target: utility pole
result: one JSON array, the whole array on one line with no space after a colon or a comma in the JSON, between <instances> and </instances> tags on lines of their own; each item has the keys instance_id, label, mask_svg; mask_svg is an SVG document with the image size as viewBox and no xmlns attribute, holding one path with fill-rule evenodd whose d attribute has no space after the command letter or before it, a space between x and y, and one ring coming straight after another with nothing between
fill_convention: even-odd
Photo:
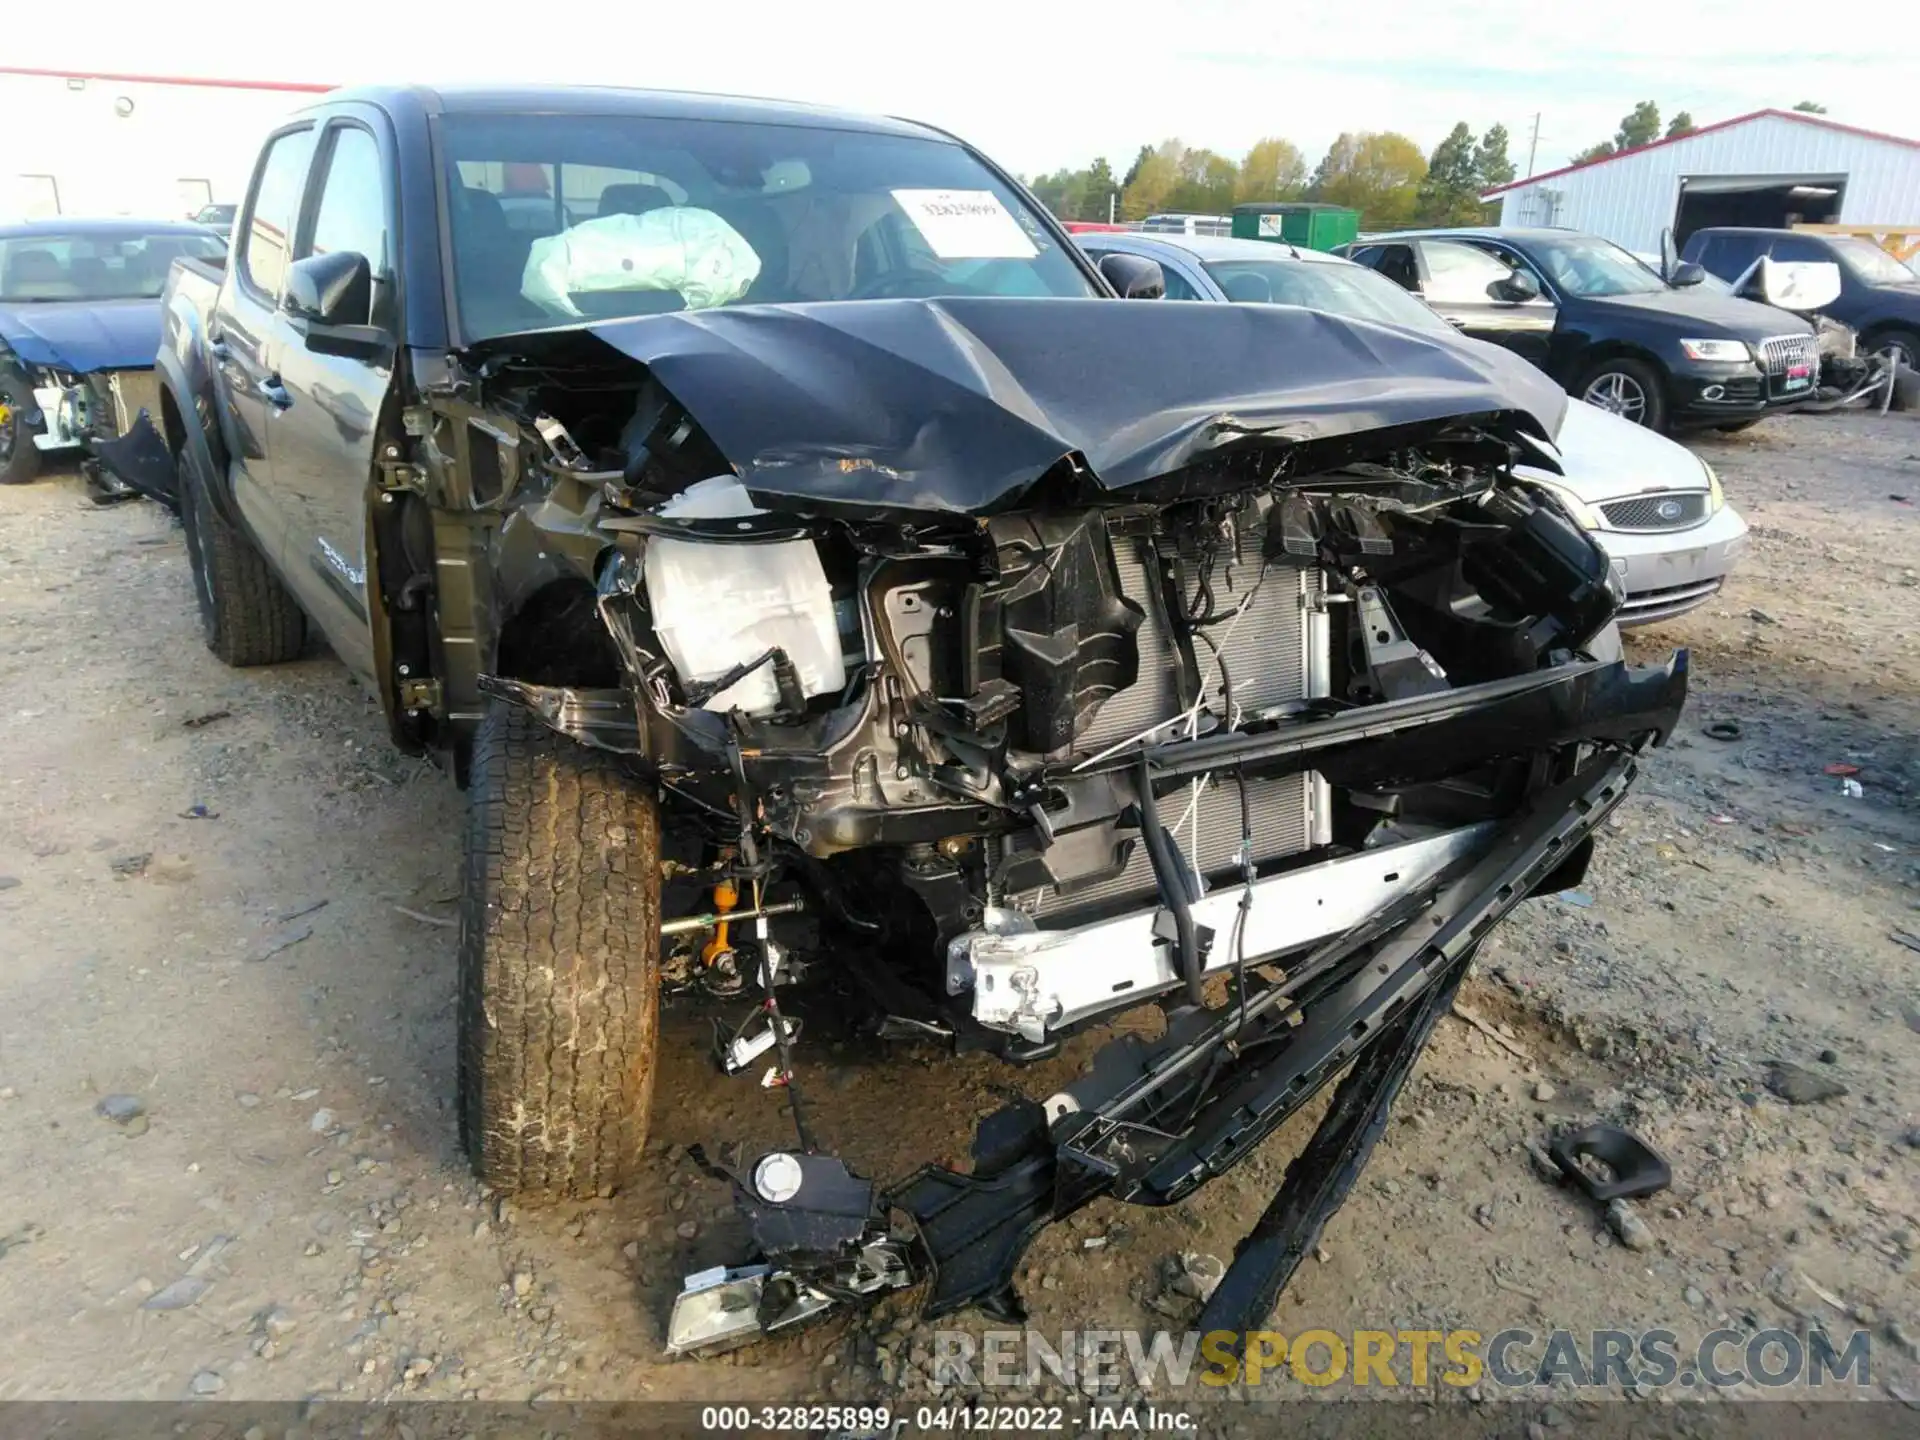
<instances>
[{"instance_id":1,"label":"utility pole","mask_svg":"<svg viewBox=\"0 0 1920 1440\"><path fill-rule=\"evenodd\" d=\"M1535 172L1535 163L1539 138L1541 116L1541 112L1537 112L1533 118L1527 170L1527 178L1531 178Z\"/></svg>"},{"instance_id":2,"label":"utility pole","mask_svg":"<svg viewBox=\"0 0 1920 1440\"><path fill-rule=\"evenodd\" d=\"M1115 223L1115 219L1117 196L1116 192L1110 190L1109 197L1109 216L1108 223L1111 224Z\"/></svg>"}]
</instances>

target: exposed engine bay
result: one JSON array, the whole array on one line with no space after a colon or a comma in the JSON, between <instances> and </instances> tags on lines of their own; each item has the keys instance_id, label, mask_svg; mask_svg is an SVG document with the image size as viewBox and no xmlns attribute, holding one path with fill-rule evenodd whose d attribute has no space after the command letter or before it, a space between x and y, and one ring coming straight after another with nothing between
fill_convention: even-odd
<instances>
[{"instance_id":1,"label":"exposed engine bay","mask_svg":"<svg viewBox=\"0 0 1920 1440\"><path fill-rule=\"evenodd\" d=\"M1574 882L1642 747L1669 733L1685 697L1685 658L1635 670L1620 662L1611 622L1620 597L1604 552L1511 466L1556 430L1564 397L1532 369L1423 335L1272 307L1135 307L1100 301L897 302L671 315L497 341L458 359L407 424L422 457L393 462L373 516L403 743L445 750L483 695L516 703L580 743L624 754L661 793L673 838L662 940L672 982L740 1001L747 1014L718 1048L721 1067L788 1086L800 1027L781 1010L782 989L823 972L865 1001L873 1029L1032 1061L1084 1027L1151 1000L1166 1012L1163 1038L1113 1040L1070 1089L983 1120L969 1175L933 1167L886 1191L813 1149L796 1095L797 1146L730 1174L760 1245L751 1264L690 1278L671 1347L697 1350L799 1322L836 1302L932 1277L929 1307L1017 1310L1010 1274L1031 1235L1098 1195L1169 1204L1224 1170L1351 1063L1334 1109L1231 1269L1209 1316L1231 1330L1270 1302L1357 1170L1395 1092L1486 930L1528 895ZM494 618L462 655L409 650L410 614L438 583L425 555L462 555Z\"/></svg>"}]
</instances>

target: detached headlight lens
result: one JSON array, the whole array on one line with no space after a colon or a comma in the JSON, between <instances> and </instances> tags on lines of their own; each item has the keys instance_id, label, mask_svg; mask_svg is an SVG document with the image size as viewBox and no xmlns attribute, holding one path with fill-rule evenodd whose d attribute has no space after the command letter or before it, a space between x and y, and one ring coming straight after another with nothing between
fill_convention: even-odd
<instances>
[{"instance_id":1,"label":"detached headlight lens","mask_svg":"<svg viewBox=\"0 0 1920 1440\"><path fill-rule=\"evenodd\" d=\"M1753 358L1750 349L1744 342L1724 339L1682 339L1679 343L1684 353L1691 359L1698 361L1743 363Z\"/></svg>"},{"instance_id":2,"label":"detached headlight lens","mask_svg":"<svg viewBox=\"0 0 1920 1440\"><path fill-rule=\"evenodd\" d=\"M1590 531L1602 529L1603 523L1597 508L1581 500L1565 487L1535 481L1539 489L1550 494L1562 506L1577 525L1584 530Z\"/></svg>"},{"instance_id":3,"label":"detached headlight lens","mask_svg":"<svg viewBox=\"0 0 1920 1440\"><path fill-rule=\"evenodd\" d=\"M1726 505L1725 496L1721 481L1711 465L1702 460L1702 465L1706 472L1709 482L1707 512L1709 516L1716 514Z\"/></svg>"}]
</instances>

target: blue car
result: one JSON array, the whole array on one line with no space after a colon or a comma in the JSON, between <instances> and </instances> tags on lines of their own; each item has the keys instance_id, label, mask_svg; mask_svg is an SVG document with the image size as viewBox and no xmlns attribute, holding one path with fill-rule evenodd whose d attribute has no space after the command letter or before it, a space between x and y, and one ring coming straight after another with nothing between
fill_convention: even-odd
<instances>
[{"instance_id":1,"label":"blue car","mask_svg":"<svg viewBox=\"0 0 1920 1440\"><path fill-rule=\"evenodd\" d=\"M0 226L0 483L25 483L38 473L42 452L79 450L92 497L103 503L135 493L100 469L96 449L127 432L143 410L158 411L154 366L161 333L160 298L172 260L180 256L219 261L225 256L226 240L203 226L189 222L128 219L86 220L57 218Z\"/></svg>"}]
</instances>

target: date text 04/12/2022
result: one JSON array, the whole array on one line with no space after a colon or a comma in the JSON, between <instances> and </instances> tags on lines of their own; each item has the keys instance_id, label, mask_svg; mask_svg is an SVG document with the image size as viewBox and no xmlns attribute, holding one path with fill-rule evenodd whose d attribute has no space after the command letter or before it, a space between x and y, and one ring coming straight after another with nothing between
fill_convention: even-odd
<instances>
[{"instance_id":1,"label":"date text 04/12/2022","mask_svg":"<svg viewBox=\"0 0 1920 1440\"><path fill-rule=\"evenodd\" d=\"M1193 1415L1180 1408L1148 1405L1092 1404L1083 1412L1060 1405L952 1405L918 1406L913 1411L896 1414L884 1407L808 1406L703 1406L699 1428L712 1433L807 1433L825 1431L861 1437L887 1437L919 1433L1050 1433L1118 1429L1135 1432L1192 1433L1197 1427Z\"/></svg>"}]
</instances>

